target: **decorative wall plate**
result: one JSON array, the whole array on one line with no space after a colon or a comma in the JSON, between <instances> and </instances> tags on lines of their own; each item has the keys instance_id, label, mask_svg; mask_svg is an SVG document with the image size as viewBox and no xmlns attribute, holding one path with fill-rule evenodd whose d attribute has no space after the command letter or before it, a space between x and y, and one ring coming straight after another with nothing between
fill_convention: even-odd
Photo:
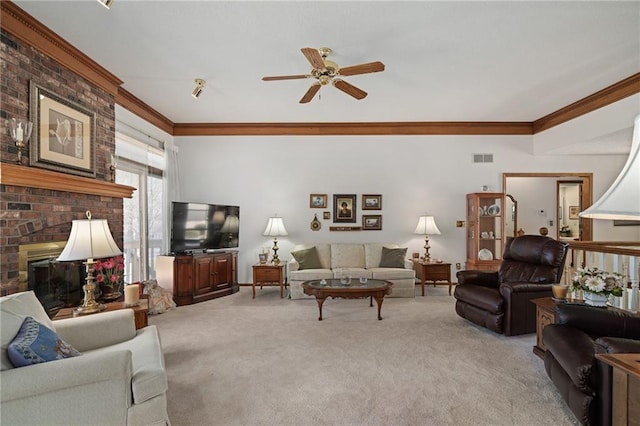
<instances>
[{"instance_id":1,"label":"decorative wall plate","mask_svg":"<svg viewBox=\"0 0 640 426\"><path fill-rule=\"evenodd\" d=\"M483 249L481 249L478 253L478 259L481 260L487 261L489 260L493 260L493 253L489 250L485 248Z\"/></svg>"},{"instance_id":2,"label":"decorative wall plate","mask_svg":"<svg viewBox=\"0 0 640 426\"><path fill-rule=\"evenodd\" d=\"M316 231L320 230L321 228L321 222L318 220L317 215L318 214L314 214L314 218L310 224L310 226L311 230Z\"/></svg>"},{"instance_id":3,"label":"decorative wall plate","mask_svg":"<svg viewBox=\"0 0 640 426\"><path fill-rule=\"evenodd\" d=\"M501 211L499 206L495 204L493 204L487 208L487 214L492 216L496 216L500 214L500 210Z\"/></svg>"}]
</instances>

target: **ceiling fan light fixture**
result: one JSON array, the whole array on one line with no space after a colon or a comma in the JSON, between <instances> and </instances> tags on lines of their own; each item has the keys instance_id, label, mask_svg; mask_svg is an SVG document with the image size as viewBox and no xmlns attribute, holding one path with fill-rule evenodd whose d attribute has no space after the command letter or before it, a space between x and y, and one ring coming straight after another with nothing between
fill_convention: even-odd
<instances>
[{"instance_id":1,"label":"ceiling fan light fixture","mask_svg":"<svg viewBox=\"0 0 640 426\"><path fill-rule=\"evenodd\" d=\"M99 0L97 1L105 7L105 8L110 9L112 4L113 4L114 0Z\"/></svg>"},{"instance_id":2,"label":"ceiling fan light fixture","mask_svg":"<svg viewBox=\"0 0 640 426\"><path fill-rule=\"evenodd\" d=\"M193 81L197 84L192 93L192 95L196 100L200 96L204 88L206 81L202 79L197 78Z\"/></svg>"}]
</instances>

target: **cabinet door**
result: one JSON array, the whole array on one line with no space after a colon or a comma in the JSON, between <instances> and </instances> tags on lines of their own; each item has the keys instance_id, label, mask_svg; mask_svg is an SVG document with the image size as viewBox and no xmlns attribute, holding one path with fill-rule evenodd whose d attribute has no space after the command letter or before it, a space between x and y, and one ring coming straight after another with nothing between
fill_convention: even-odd
<instances>
[{"instance_id":1,"label":"cabinet door","mask_svg":"<svg viewBox=\"0 0 640 426\"><path fill-rule=\"evenodd\" d=\"M174 275L174 296L179 300L186 300L182 303L190 303L186 301L191 299L193 292L193 260L190 256L176 257Z\"/></svg>"},{"instance_id":2,"label":"cabinet door","mask_svg":"<svg viewBox=\"0 0 640 426\"><path fill-rule=\"evenodd\" d=\"M194 295L200 295L208 293L212 291L213 271L213 266L212 258L208 256L194 257L194 267L195 271L194 275L193 292Z\"/></svg>"},{"instance_id":3,"label":"cabinet door","mask_svg":"<svg viewBox=\"0 0 640 426\"><path fill-rule=\"evenodd\" d=\"M231 287L232 277L232 259L231 255L226 254L213 257L213 261L212 270L213 270L211 286L212 290L217 290Z\"/></svg>"}]
</instances>

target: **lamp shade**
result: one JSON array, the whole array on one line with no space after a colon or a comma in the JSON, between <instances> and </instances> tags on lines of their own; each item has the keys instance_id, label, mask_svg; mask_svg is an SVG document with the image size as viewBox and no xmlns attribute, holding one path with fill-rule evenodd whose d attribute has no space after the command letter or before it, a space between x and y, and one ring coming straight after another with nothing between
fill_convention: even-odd
<instances>
[{"instance_id":1,"label":"lamp shade","mask_svg":"<svg viewBox=\"0 0 640 426\"><path fill-rule=\"evenodd\" d=\"M68 240L61 254L57 259L59 261L69 261L108 257L122 254L111 234L107 221L103 219L97 220L88 219L86 220L73 220L71 232Z\"/></svg>"},{"instance_id":2,"label":"lamp shade","mask_svg":"<svg viewBox=\"0 0 640 426\"><path fill-rule=\"evenodd\" d=\"M414 232L414 234L427 235L440 235L441 233L438 228L436 224L433 216L421 216Z\"/></svg>"},{"instance_id":3,"label":"lamp shade","mask_svg":"<svg viewBox=\"0 0 640 426\"><path fill-rule=\"evenodd\" d=\"M591 206L584 211L579 213L580 217L596 219L603 219L636 220L640 219L640 114L634 119L634 128L631 148L629 156L621 172L608 190Z\"/></svg>"},{"instance_id":4,"label":"lamp shade","mask_svg":"<svg viewBox=\"0 0 640 426\"><path fill-rule=\"evenodd\" d=\"M282 217L271 217L268 221L266 228L263 234L265 236L270 236L274 237L281 236L287 236L288 234L284 225Z\"/></svg>"}]
</instances>

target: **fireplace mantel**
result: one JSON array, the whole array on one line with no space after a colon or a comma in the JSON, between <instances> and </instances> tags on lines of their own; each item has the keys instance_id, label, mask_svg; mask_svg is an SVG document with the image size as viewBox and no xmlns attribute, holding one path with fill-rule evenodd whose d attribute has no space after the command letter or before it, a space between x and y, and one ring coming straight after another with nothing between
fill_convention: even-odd
<instances>
[{"instance_id":1,"label":"fireplace mantel","mask_svg":"<svg viewBox=\"0 0 640 426\"><path fill-rule=\"evenodd\" d=\"M23 166L7 163L0 163L0 184L62 191L119 198L132 198L133 192L137 189L130 186L112 183L95 179L83 177L32 167Z\"/></svg>"}]
</instances>

